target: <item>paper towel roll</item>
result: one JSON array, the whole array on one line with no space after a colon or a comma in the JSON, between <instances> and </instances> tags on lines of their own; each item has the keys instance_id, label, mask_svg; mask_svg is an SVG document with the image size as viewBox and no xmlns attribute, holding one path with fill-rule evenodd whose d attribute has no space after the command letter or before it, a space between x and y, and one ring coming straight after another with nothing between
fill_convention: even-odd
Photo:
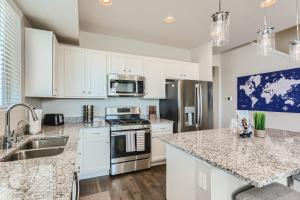
<instances>
[{"instance_id":1,"label":"paper towel roll","mask_svg":"<svg viewBox=\"0 0 300 200\"><path fill-rule=\"evenodd\" d=\"M33 119L31 113L29 113L29 133L32 134L36 134L41 132L42 116L42 109L34 109L34 113L35 112L38 119L37 121L33 121Z\"/></svg>"}]
</instances>

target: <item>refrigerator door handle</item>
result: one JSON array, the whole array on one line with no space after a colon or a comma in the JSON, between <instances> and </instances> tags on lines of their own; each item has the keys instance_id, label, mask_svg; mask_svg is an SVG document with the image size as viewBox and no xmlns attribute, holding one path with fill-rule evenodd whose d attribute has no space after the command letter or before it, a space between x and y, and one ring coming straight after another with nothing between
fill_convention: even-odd
<instances>
[{"instance_id":1,"label":"refrigerator door handle","mask_svg":"<svg viewBox=\"0 0 300 200\"><path fill-rule=\"evenodd\" d=\"M203 95L202 94L202 89L201 84L196 84L195 87L196 93L195 91L196 99L196 108L197 106L196 113L196 126L199 128L203 127L202 126L203 113L202 110L203 112L202 104L203 100L202 102Z\"/></svg>"}]
</instances>

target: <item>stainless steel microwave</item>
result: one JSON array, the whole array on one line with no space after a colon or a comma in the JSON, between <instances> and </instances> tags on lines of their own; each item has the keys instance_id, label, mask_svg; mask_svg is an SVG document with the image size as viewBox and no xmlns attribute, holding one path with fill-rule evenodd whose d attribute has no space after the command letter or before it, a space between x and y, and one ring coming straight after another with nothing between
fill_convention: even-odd
<instances>
[{"instance_id":1,"label":"stainless steel microwave","mask_svg":"<svg viewBox=\"0 0 300 200\"><path fill-rule=\"evenodd\" d=\"M127 75L113 74L109 74L108 77L108 96L130 96L141 97L145 95L145 77L136 75Z\"/></svg>"}]
</instances>

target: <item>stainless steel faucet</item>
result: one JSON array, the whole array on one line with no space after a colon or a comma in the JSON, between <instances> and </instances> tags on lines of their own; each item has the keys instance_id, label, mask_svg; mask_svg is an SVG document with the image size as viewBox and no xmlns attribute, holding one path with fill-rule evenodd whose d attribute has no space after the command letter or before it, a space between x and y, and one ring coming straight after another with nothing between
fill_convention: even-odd
<instances>
[{"instance_id":1,"label":"stainless steel faucet","mask_svg":"<svg viewBox=\"0 0 300 200\"><path fill-rule=\"evenodd\" d=\"M12 110L16 107L21 106L26 107L31 113L33 120L36 121L38 120L38 118L36 114L33 109L29 105L21 103L17 104L14 104L7 108L5 115L5 132L3 140L3 149L6 149L11 148L12 144L11 138L10 121L10 116L11 110Z\"/></svg>"}]
</instances>

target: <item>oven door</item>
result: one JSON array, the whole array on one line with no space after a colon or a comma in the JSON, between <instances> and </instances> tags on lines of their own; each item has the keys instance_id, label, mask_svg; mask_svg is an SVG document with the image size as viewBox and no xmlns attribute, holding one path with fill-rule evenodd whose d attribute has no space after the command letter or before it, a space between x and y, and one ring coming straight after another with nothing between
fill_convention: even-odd
<instances>
[{"instance_id":1,"label":"oven door","mask_svg":"<svg viewBox=\"0 0 300 200\"><path fill-rule=\"evenodd\" d=\"M150 129L145 129L147 130L141 130L135 131L137 130L131 131L126 131L112 132L111 135L111 163L126 162L126 161L135 160L139 159L150 158L151 154L151 133ZM128 148L126 148L126 135L134 132L134 137L135 147L137 144L137 140L136 133L142 131L144 132L145 140L144 138L145 146L144 151L136 151L138 150L132 151L128 151Z\"/></svg>"}]
</instances>

